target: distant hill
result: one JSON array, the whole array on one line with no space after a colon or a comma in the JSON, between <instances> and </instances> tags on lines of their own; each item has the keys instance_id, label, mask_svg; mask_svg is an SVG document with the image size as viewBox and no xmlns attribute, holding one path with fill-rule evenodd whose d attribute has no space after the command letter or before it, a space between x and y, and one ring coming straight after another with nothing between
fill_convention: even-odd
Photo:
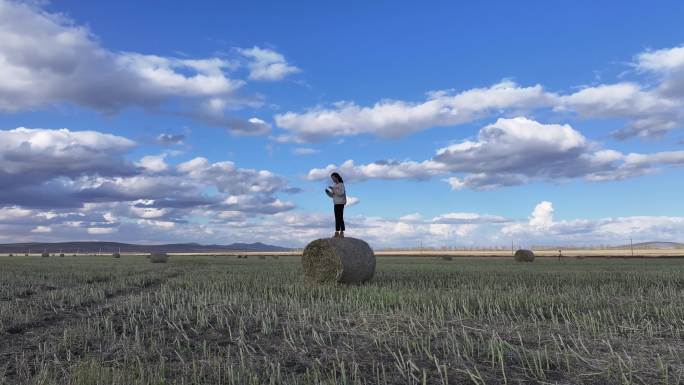
<instances>
[{"instance_id":1,"label":"distant hill","mask_svg":"<svg viewBox=\"0 0 684 385\"><path fill-rule=\"evenodd\" d=\"M55 252L74 253L78 251L81 253L92 253L96 252L111 253L116 251L148 253L153 252L192 253L238 251L267 252L289 251L290 249L282 247L264 244L260 242L252 243L234 243L227 245L202 245L195 243L163 244L159 245L142 245L111 242L63 242L59 243L24 243L0 244L0 253L25 253L30 249L33 253L45 250L52 253Z\"/></svg>"},{"instance_id":2,"label":"distant hill","mask_svg":"<svg viewBox=\"0 0 684 385\"><path fill-rule=\"evenodd\" d=\"M684 243L672 242L659 242L646 242L634 243L633 246L636 249L684 249ZM630 248L629 244L624 245L618 247L620 248Z\"/></svg>"}]
</instances>

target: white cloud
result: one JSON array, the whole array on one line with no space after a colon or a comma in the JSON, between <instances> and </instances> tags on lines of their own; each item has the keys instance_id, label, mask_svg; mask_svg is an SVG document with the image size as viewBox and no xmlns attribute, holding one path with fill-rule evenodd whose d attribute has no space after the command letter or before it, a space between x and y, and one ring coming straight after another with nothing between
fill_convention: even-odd
<instances>
[{"instance_id":1,"label":"white cloud","mask_svg":"<svg viewBox=\"0 0 684 385\"><path fill-rule=\"evenodd\" d=\"M579 245L607 243L612 244L625 244L631 238L643 241L679 241L684 231L684 217L652 216L630 216L593 219L579 219L555 221L553 217L553 206L551 202L543 201L536 206L528 222L520 222L509 224L501 228L500 232L503 237L510 238L530 244L556 244Z\"/></svg>"},{"instance_id":2,"label":"white cloud","mask_svg":"<svg viewBox=\"0 0 684 385\"><path fill-rule=\"evenodd\" d=\"M339 166L332 164L322 168L315 168L310 170L307 176L307 180L323 180L329 178L332 172L339 172L346 179L360 181L371 179L421 179L426 180L433 176L444 173L446 170L443 165L436 162L430 161L419 162L407 161L400 162L396 161L380 161L363 165L355 165L353 160L347 160Z\"/></svg>"},{"instance_id":3,"label":"white cloud","mask_svg":"<svg viewBox=\"0 0 684 385\"><path fill-rule=\"evenodd\" d=\"M535 228L545 229L549 227L553 224L553 213L554 211L552 203L547 201L543 201L537 205L534 209L532 213L532 217L530 218L529 225Z\"/></svg>"},{"instance_id":4,"label":"white cloud","mask_svg":"<svg viewBox=\"0 0 684 385\"><path fill-rule=\"evenodd\" d=\"M181 134L162 133L157 136L155 140L158 144L168 146L170 145L181 144L185 141L185 135Z\"/></svg>"},{"instance_id":5,"label":"white cloud","mask_svg":"<svg viewBox=\"0 0 684 385\"><path fill-rule=\"evenodd\" d=\"M646 71L654 72L660 76L660 83L658 86L658 92L662 95L679 98L681 100L684 96L684 46L643 52L637 56L637 68Z\"/></svg>"},{"instance_id":6,"label":"white cloud","mask_svg":"<svg viewBox=\"0 0 684 385\"><path fill-rule=\"evenodd\" d=\"M21 127L11 130L0 130L0 182L16 187L44 182L59 176L74 178L84 174L96 174L104 176L119 175L126 175L134 172L132 166L126 163L121 155L134 147L136 143L124 137L92 131L71 131L67 129L52 130L46 129L32 129Z\"/></svg>"},{"instance_id":7,"label":"white cloud","mask_svg":"<svg viewBox=\"0 0 684 385\"><path fill-rule=\"evenodd\" d=\"M453 213L448 213L437 216L432 219L432 223L453 224L467 224L490 223L501 223L510 222L511 220L505 217L493 215L484 215L476 213L462 212L457 212Z\"/></svg>"},{"instance_id":8,"label":"white cloud","mask_svg":"<svg viewBox=\"0 0 684 385\"><path fill-rule=\"evenodd\" d=\"M32 233L48 233L52 232L52 229L50 227L46 226L38 226L31 230Z\"/></svg>"},{"instance_id":9,"label":"white cloud","mask_svg":"<svg viewBox=\"0 0 684 385\"><path fill-rule=\"evenodd\" d=\"M93 227L87 229L87 233L92 235L96 235L111 234L115 232L116 232L116 228L110 227Z\"/></svg>"},{"instance_id":10,"label":"white cloud","mask_svg":"<svg viewBox=\"0 0 684 385\"><path fill-rule=\"evenodd\" d=\"M166 164L165 159L167 155L166 153L156 155L148 155L141 158L141 160L135 164L152 173L157 173L165 171L168 169L168 164Z\"/></svg>"},{"instance_id":11,"label":"white cloud","mask_svg":"<svg viewBox=\"0 0 684 385\"><path fill-rule=\"evenodd\" d=\"M249 78L253 80L262 80L271 81L280 80L289 75L300 72L300 69L287 63L283 55L272 50L255 47L248 49L238 49L238 52L251 60L247 65L249 69Z\"/></svg>"},{"instance_id":12,"label":"white cloud","mask_svg":"<svg viewBox=\"0 0 684 385\"><path fill-rule=\"evenodd\" d=\"M347 206L352 206L356 205L360 203L360 199L358 197L348 196L347 197Z\"/></svg>"},{"instance_id":13,"label":"white cloud","mask_svg":"<svg viewBox=\"0 0 684 385\"><path fill-rule=\"evenodd\" d=\"M187 59L124 51L113 51L103 47L87 28L60 14L52 14L24 2L0 0L0 107L0 111L20 111L49 106L65 102L94 109L110 115L130 106L140 106L152 111L183 115L225 128L234 133L261 135L271 128L261 120L248 120L224 115L224 111L254 104L253 97L239 96L238 91L246 84L245 80L232 78L228 73L240 66L238 61L216 57ZM255 49L245 51L254 55L253 64L260 77L275 79L297 70L276 58L283 56L271 50ZM220 100L221 106L209 112L203 106L211 105ZM182 100L180 109L176 100Z\"/></svg>"},{"instance_id":14,"label":"white cloud","mask_svg":"<svg viewBox=\"0 0 684 385\"><path fill-rule=\"evenodd\" d=\"M296 138L307 141L313 141L335 136L349 136L369 133L384 137L395 138L436 126L446 126L466 123L503 110L522 110L552 104L555 96L544 91L541 86L521 87L510 81L504 81L488 88L477 88L454 94L447 91L441 91L430 93L427 100L419 103L391 100L380 101L371 107L362 107L353 103L343 102L337 103L331 108L317 108L301 113L288 112L274 116L277 125L294 133Z\"/></svg>"},{"instance_id":15,"label":"white cloud","mask_svg":"<svg viewBox=\"0 0 684 385\"><path fill-rule=\"evenodd\" d=\"M560 113L573 113L582 118L605 118L626 120L625 126L615 131L617 137L624 138L632 136L649 137L658 137L684 124L684 46L643 52L636 57L634 67L643 72L655 73L658 77L656 86L652 86L645 80L638 82L621 82L582 88L578 91L566 94L546 91L541 85L522 87L510 81L504 81L491 87L469 89L455 94L451 91L439 91L430 93L425 101L415 102L396 100L381 100L370 106L360 106L352 102L338 102L329 107L316 107L303 112L288 112L274 116L276 124L288 132L275 138L281 141L310 142L337 136L350 136L364 134L395 138L433 127L460 125L493 115L503 116L549 108Z\"/></svg>"},{"instance_id":16,"label":"white cloud","mask_svg":"<svg viewBox=\"0 0 684 385\"><path fill-rule=\"evenodd\" d=\"M620 180L658 171L664 166L675 166L684 164L684 151L676 151L647 154L624 154L617 151L602 148L599 144L590 141L569 125L544 124L522 117L508 119L500 118L496 122L481 129L476 141L466 140L437 150L435 156L431 159L419 162L409 160L403 161L380 161L367 164L357 165L350 159L339 166L335 165L311 169L306 178L310 180L326 179L333 171L340 172L345 179L361 181L371 179L405 179L424 180L436 176L453 174L445 179L453 189L488 189L521 184L539 180L561 181L576 178L582 178L593 181Z\"/></svg>"}]
</instances>

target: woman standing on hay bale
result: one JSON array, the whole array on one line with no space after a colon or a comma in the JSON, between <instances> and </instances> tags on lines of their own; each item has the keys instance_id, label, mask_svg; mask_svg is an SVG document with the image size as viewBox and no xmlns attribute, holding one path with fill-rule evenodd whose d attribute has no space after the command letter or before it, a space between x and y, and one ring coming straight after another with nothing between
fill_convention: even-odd
<instances>
[{"instance_id":1,"label":"woman standing on hay bale","mask_svg":"<svg viewBox=\"0 0 684 385\"><path fill-rule=\"evenodd\" d=\"M327 195L333 199L335 219L335 233L333 237L344 237L345 226L343 217L344 213L344 208L347 202L346 196L346 192L343 180L339 173L335 172L330 175L333 182L333 186L328 186L325 191Z\"/></svg>"}]
</instances>

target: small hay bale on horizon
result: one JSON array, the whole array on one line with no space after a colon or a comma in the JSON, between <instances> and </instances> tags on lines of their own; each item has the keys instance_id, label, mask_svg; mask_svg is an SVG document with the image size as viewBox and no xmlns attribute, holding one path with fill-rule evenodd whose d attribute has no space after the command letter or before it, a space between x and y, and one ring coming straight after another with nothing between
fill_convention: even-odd
<instances>
[{"instance_id":1,"label":"small hay bale on horizon","mask_svg":"<svg viewBox=\"0 0 684 385\"><path fill-rule=\"evenodd\" d=\"M447 261L451 261L453 260L453 256L448 255L445 255L441 256L441 259Z\"/></svg>"},{"instance_id":2,"label":"small hay bale on horizon","mask_svg":"<svg viewBox=\"0 0 684 385\"><path fill-rule=\"evenodd\" d=\"M516 262L533 262L535 258L535 256L532 250L520 249L515 252L514 258Z\"/></svg>"},{"instance_id":3,"label":"small hay bale on horizon","mask_svg":"<svg viewBox=\"0 0 684 385\"><path fill-rule=\"evenodd\" d=\"M376 259L373 251L366 241L353 238L323 238L311 242L305 247L302 257L302 265L305 276L309 280L321 283L329 282L346 283L361 283L369 280L374 276L376 265Z\"/></svg>"},{"instance_id":4,"label":"small hay bale on horizon","mask_svg":"<svg viewBox=\"0 0 684 385\"><path fill-rule=\"evenodd\" d=\"M151 253L149 257L151 263L167 263L168 259L168 257L167 253L155 252L156 253Z\"/></svg>"},{"instance_id":5,"label":"small hay bale on horizon","mask_svg":"<svg viewBox=\"0 0 684 385\"><path fill-rule=\"evenodd\" d=\"M121 256L122 255L118 252L114 252L113 254L113 258L120 258Z\"/></svg>"}]
</instances>

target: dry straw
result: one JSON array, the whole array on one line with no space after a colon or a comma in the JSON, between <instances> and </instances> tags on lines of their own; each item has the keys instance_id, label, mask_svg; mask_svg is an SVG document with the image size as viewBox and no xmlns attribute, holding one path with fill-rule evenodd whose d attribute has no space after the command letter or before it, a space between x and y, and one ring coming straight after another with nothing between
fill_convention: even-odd
<instances>
[{"instance_id":1,"label":"dry straw","mask_svg":"<svg viewBox=\"0 0 684 385\"><path fill-rule=\"evenodd\" d=\"M151 253L150 257L149 258L151 263L166 263L168 260L168 255L165 253Z\"/></svg>"},{"instance_id":2,"label":"dry straw","mask_svg":"<svg viewBox=\"0 0 684 385\"><path fill-rule=\"evenodd\" d=\"M514 257L517 262L533 262L535 258L535 256L532 250L529 250L521 249L516 251Z\"/></svg>"},{"instance_id":3,"label":"dry straw","mask_svg":"<svg viewBox=\"0 0 684 385\"><path fill-rule=\"evenodd\" d=\"M325 238L310 242L303 251L302 264L305 276L310 280L318 282L359 283L370 280L374 275L376 263L374 252L365 241L353 238Z\"/></svg>"}]
</instances>

